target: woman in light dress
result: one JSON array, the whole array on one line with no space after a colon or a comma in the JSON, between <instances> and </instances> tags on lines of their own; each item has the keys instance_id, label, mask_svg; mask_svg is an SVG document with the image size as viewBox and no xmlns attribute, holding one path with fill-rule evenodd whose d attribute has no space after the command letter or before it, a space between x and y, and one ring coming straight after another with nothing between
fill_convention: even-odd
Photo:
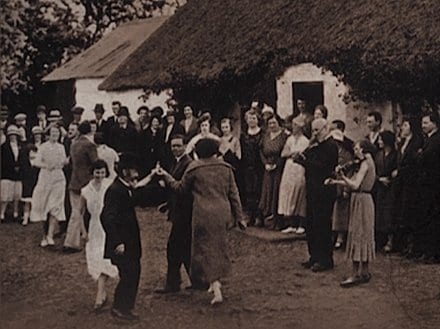
<instances>
[{"instance_id":1,"label":"woman in light dress","mask_svg":"<svg viewBox=\"0 0 440 329\"><path fill-rule=\"evenodd\" d=\"M376 179L376 171L374 161L372 157L375 148L368 140L363 140L355 144L354 149L355 157L360 160L359 167L352 178L347 178L340 166L335 169L340 178L336 179L329 178L324 183L349 187L351 191L349 221L346 255L347 259L352 261L352 275L339 284L343 287L349 287L369 282L371 278L369 270L369 262L375 259L375 208L371 192Z\"/></svg>"},{"instance_id":2,"label":"woman in light dress","mask_svg":"<svg viewBox=\"0 0 440 329\"><path fill-rule=\"evenodd\" d=\"M42 143L38 150L34 165L40 168L37 182L32 195L32 207L30 217L31 222L44 222L44 233L43 238L40 244L41 247L54 246L55 243L53 237L57 224L57 222L66 220L64 205L65 192L66 188L66 180L62 169L68 162L64 147L59 141L61 137L61 131L59 127L54 125L49 128L49 138L47 142Z\"/></svg>"},{"instance_id":3,"label":"woman in light dress","mask_svg":"<svg viewBox=\"0 0 440 329\"><path fill-rule=\"evenodd\" d=\"M215 140L220 143L220 137L215 134L211 132L211 115L208 113L203 113L198 120L200 132L191 139L187 145L185 153L191 155L196 159L197 159L197 153L196 155L194 151L196 145L198 141L204 138L210 138Z\"/></svg>"},{"instance_id":4,"label":"woman in light dress","mask_svg":"<svg viewBox=\"0 0 440 329\"><path fill-rule=\"evenodd\" d=\"M304 167L292 161L298 154L303 152L309 146L309 140L303 134L302 130L305 124L304 120L299 117L292 118L291 127L292 134L288 138L281 154L282 157L287 159L281 180L279 193L278 214L291 224L281 232L286 233L290 233L305 234L304 221L306 214L306 198L305 171Z\"/></svg>"},{"instance_id":5,"label":"woman in light dress","mask_svg":"<svg viewBox=\"0 0 440 329\"><path fill-rule=\"evenodd\" d=\"M97 291L94 309L96 311L100 310L107 301L107 297L105 287L106 282L109 277L116 278L118 275L118 270L116 266L112 265L110 259L104 259L105 237L105 233L100 221L100 216L103 206L105 192L112 183L112 179L106 178L109 174L105 160L98 159L91 167L93 178L81 191L81 208L83 214L86 207L91 216L90 220L87 243L85 247L88 272L97 283Z\"/></svg>"}]
</instances>

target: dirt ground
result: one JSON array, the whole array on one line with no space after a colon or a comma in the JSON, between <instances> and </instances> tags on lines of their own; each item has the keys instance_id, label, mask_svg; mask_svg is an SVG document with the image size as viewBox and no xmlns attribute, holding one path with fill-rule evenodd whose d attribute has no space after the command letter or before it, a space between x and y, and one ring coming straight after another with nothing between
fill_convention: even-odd
<instances>
[{"instance_id":1,"label":"dirt ground","mask_svg":"<svg viewBox=\"0 0 440 329\"><path fill-rule=\"evenodd\" d=\"M213 307L209 305L211 296L205 291L193 292L188 291L166 296L153 294L153 290L162 284L166 270L166 242L170 227L163 215L154 210L143 210L139 212L143 241L142 275L137 302L137 312L141 317L140 323L123 325L135 328L209 328L302 328L306 329L405 328L440 328L440 265L427 265L410 262L397 256L378 255L378 259L372 266L373 279L370 284L348 289L339 288L338 282L350 271L350 265L343 258L343 251L335 254L336 266L334 271L316 274L302 268L298 263L306 258L306 245L304 241L268 243L232 230L229 235L233 268L232 275L224 281L224 303ZM84 252L67 255L61 253L61 238L53 251L38 247L41 228L39 224L32 224L26 227L13 223L0 225L1 298L0 328L45 328L116 328L120 326L109 313L109 305L101 314L94 314L91 310L94 302L95 284L87 272ZM108 294L112 297L115 281L108 285Z\"/></svg>"}]
</instances>

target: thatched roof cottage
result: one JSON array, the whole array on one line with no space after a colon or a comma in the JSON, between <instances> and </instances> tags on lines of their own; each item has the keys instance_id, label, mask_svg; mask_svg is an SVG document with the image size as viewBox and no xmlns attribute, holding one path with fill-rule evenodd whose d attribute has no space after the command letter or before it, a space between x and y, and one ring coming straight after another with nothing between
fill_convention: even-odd
<instances>
[{"instance_id":1,"label":"thatched roof cottage","mask_svg":"<svg viewBox=\"0 0 440 329\"><path fill-rule=\"evenodd\" d=\"M284 117L294 111L295 98L307 96L310 103L323 102L330 109L330 119L339 118L346 120L349 132L354 138L364 133L362 124L365 113L370 109L378 109L384 113L386 124L391 125L400 105L404 111L410 111L423 100L438 102L440 93L440 22L437 15L440 11L440 1L436 0L349 0L289 0L190 0L131 55L100 85L100 89L112 91L134 88L149 88L155 90L171 88L189 97L203 97L214 100L221 98L240 103L250 102L257 95L276 106L278 112Z\"/></svg>"}]
</instances>

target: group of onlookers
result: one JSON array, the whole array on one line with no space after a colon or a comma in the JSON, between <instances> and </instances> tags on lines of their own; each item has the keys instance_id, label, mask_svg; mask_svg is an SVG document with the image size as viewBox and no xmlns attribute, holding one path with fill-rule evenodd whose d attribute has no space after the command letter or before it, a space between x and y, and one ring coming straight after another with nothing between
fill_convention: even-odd
<instances>
[{"instance_id":1,"label":"group of onlookers","mask_svg":"<svg viewBox=\"0 0 440 329\"><path fill-rule=\"evenodd\" d=\"M408 256L440 261L440 166L440 122L437 113L423 114L421 120L404 116L398 134L382 129L382 116L377 111L367 114L367 126L370 132L364 139L354 142L344 135L345 123L339 119L327 123L328 109L322 105L316 106L312 115L307 111L306 102L299 98L296 113L283 121L270 106L254 104L244 113L244 123L240 134L234 132L234 121L228 117L221 118L218 128L208 110L196 116L191 106L184 106L181 118L177 111L141 106L135 121L130 118L128 108L116 101L112 103L113 115L104 119L105 110L101 103L94 107L95 120L82 120L83 108L76 106L72 109L72 121L66 126L59 110L47 110L43 105L37 108L37 121L28 126L26 113L18 113L9 121L6 107L1 110L1 221L5 220L8 203L13 203L12 217L26 225L31 221L44 223L41 247L52 246L60 222L67 222L63 251L76 252L82 249L82 239L90 235L94 237L86 248L90 273L98 280L97 309L105 303L105 280L117 272L109 262L102 263L95 252L104 253L105 232L112 228L100 226L100 214L104 208L109 218L114 215L104 203L105 192L121 171L116 168L121 156L132 154L140 175L146 177L146 182L162 177L159 190L151 189L142 198L160 198L165 186L176 194L167 200L172 205L171 220L177 217L175 205L182 204L176 193L184 191L193 195L191 210L185 216L192 217L193 231L200 226L212 246L192 244L192 248L201 248L203 256L228 257L217 250L224 247L224 238L206 233L215 232L223 224L221 198L227 196L223 203L229 203L235 219L241 220L241 203L247 216L248 225L267 227L289 234L306 234L310 258L302 265L316 272L333 268L333 250L346 245L347 257L353 261L353 275L340 284L345 287L368 282L371 276L368 265L375 257L376 248L386 252L399 251ZM215 276L227 272L227 262L206 263L206 259L192 259L191 264L214 274L204 278L215 295L214 301L221 300L220 283ZM188 256L182 250L188 248L188 241L179 236L183 230L185 236L191 235L189 226L185 225L170 235L169 247L179 241L187 246L170 258L168 262L189 266ZM175 291L180 280L175 265L169 274L166 290ZM118 266L119 272L125 271L130 278L137 269ZM191 159L199 160L192 169L194 173L185 171ZM176 165L183 158L188 160L178 171ZM207 226L205 216L210 216L214 221ZM224 181L217 181L216 170ZM23 216L18 206L23 201ZM193 275L194 285L200 277Z\"/></svg>"}]
</instances>

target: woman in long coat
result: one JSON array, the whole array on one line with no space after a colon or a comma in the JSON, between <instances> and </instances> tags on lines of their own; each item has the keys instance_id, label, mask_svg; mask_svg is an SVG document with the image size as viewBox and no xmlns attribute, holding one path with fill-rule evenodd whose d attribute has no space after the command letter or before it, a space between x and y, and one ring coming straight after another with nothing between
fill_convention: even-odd
<instances>
[{"instance_id":1,"label":"woman in long coat","mask_svg":"<svg viewBox=\"0 0 440 329\"><path fill-rule=\"evenodd\" d=\"M417 125L416 120L407 117L403 119L400 133L401 141L398 145L398 151L397 168L392 174L395 180L393 189L395 198L394 201L393 224L396 235L394 239L394 249L407 253L411 252L411 248L412 232L414 228L414 220L416 217L418 203L416 198L418 178L417 161L418 152L422 147L423 143L422 139L416 130Z\"/></svg>"},{"instance_id":2,"label":"woman in long coat","mask_svg":"<svg viewBox=\"0 0 440 329\"><path fill-rule=\"evenodd\" d=\"M392 248L392 214L394 203L393 199L392 180L392 173L397 167L397 153L395 149L395 135L390 131L384 131L380 133L378 141L380 149L375 156L375 161L377 178L375 186L376 198L375 197L376 205L376 220L375 224L376 230L376 244L379 249L383 247L385 252L390 252Z\"/></svg>"},{"instance_id":3,"label":"woman in long coat","mask_svg":"<svg viewBox=\"0 0 440 329\"><path fill-rule=\"evenodd\" d=\"M156 172L160 175L164 175L164 179L171 188L182 193L192 193L193 199L192 229L191 265L190 274L210 283L209 292L215 293L211 303L223 302L220 279L228 275L231 266L228 254L227 238L226 234L227 228L238 222L242 224L242 214L241 205L232 167L224 161L217 158L218 148L218 142L209 138L205 138L197 142L195 150L200 160L196 160L189 165L181 181L176 181L172 176L161 169Z\"/></svg>"}]
</instances>

